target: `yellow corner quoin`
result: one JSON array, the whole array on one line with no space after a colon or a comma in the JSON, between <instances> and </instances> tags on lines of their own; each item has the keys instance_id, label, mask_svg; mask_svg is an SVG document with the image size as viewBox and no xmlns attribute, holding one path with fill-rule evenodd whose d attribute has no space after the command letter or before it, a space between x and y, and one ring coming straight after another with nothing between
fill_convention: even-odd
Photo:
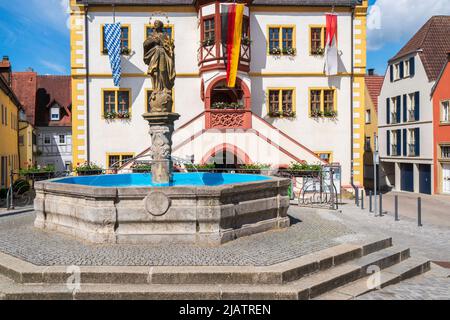
<instances>
[{"instance_id":1,"label":"yellow corner quoin","mask_svg":"<svg viewBox=\"0 0 450 320\"><path fill-rule=\"evenodd\" d=\"M353 133L353 137L359 137L353 139L353 149L354 163L353 168L355 185L359 186L363 186L364 181L364 166L363 162L364 148L365 116L364 118L365 106L365 101L366 97L365 92L366 54L367 47L366 40L366 29L368 2L367 0L363 0L361 5L356 6L355 11L354 36L355 49L354 62L354 75L353 89L354 93L353 100L353 118L354 122Z\"/></svg>"}]
</instances>

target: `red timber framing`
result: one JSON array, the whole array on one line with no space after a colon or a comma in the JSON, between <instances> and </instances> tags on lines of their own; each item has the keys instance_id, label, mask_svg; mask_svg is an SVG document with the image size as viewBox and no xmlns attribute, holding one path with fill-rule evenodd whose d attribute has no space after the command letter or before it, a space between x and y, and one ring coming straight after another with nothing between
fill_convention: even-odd
<instances>
[{"instance_id":1,"label":"red timber framing","mask_svg":"<svg viewBox=\"0 0 450 320\"><path fill-rule=\"evenodd\" d=\"M250 89L241 78L237 78L236 83L236 88L242 90L243 94L243 109L235 110L218 110L212 109L212 94L215 87L222 82L226 80L226 75L223 75L212 80L210 84L208 85L205 96L205 123L206 129L248 129L252 128L251 96Z\"/></svg>"},{"instance_id":2,"label":"red timber framing","mask_svg":"<svg viewBox=\"0 0 450 320\"><path fill-rule=\"evenodd\" d=\"M221 20L220 9L221 1L199 1L197 7L199 12L200 20L201 43L198 52L198 64L201 73L213 70L226 70L225 63L225 58L221 49ZM251 45L242 43L241 48L240 61L238 69L243 72L250 72L251 50ZM205 20L209 19L214 19L215 31L215 40L213 44L205 46L204 44L205 38ZM210 15L202 16L202 8L212 4L214 4L215 8L215 13ZM244 20L243 25L247 27L247 30L243 32L250 38L250 24L249 17L244 16Z\"/></svg>"}]
</instances>

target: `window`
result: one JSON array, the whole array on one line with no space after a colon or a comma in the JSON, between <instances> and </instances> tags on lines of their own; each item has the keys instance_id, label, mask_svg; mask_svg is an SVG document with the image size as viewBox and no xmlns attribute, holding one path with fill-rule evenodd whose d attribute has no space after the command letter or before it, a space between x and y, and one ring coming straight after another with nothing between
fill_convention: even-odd
<instances>
[{"instance_id":1,"label":"window","mask_svg":"<svg viewBox=\"0 0 450 320\"><path fill-rule=\"evenodd\" d=\"M295 117L294 98L294 89L284 88L280 89L276 88L277 89L269 89L268 94L268 105L269 111L268 109L269 116L274 117Z\"/></svg>"},{"instance_id":2,"label":"window","mask_svg":"<svg viewBox=\"0 0 450 320\"><path fill-rule=\"evenodd\" d=\"M310 89L310 116L315 117L334 117L337 115L336 108L336 96L335 89Z\"/></svg>"},{"instance_id":3,"label":"window","mask_svg":"<svg viewBox=\"0 0 450 320\"><path fill-rule=\"evenodd\" d=\"M407 120L411 122L411 121L415 121L415 94L407 94L407 101L406 99L407 105Z\"/></svg>"},{"instance_id":4,"label":"window","mask_svg":"<svg viewBox=\"0 0 450 320\"><path fill-rule=\"evenodd\" d=\"M269 42L268 40L269 46L269 54L282 54L295 55L295 28L292 26L273 26L269 28L268 34Z\"/></svg>"},{"instance_id":5,"label":"window","mask_svg":"<svg viewBox=\"0 0 450 320\"><path fill-rule=\"evenodd\" d=\"M167 36L171 39L173 39L173 26L171 25L165 25L163 28L163 33L167 34ZM146 28L146 36L147 38L152 34L153 30L153 25L147 25Z\"/></svg>"},{"instance_id":6,"label":"window","mask_svg":"<svg viewBox=\"0 0 450 320\"><path fill-rule=\"evenodd\" d=\"M44 144L46 145L50 145L51 143L51 139L50 135L44 135Z\"/></svg>"},{"instance_id":7,"label":"window","mask_svg":"<svg viewBox=\"0 0 450 320\"><path fill-rule=\"evenodd\" d=\"M7 185L8 168L7 167L7 158L6 156L2 156L1 158L0 177L0 186L2 187L6 187Z\"/></svg>"},{"instance_id":8,"label":"window","mask_svg":"<svg viewBox=\"0 0 450 320\"><path fill-rule=\"evenodd\" d=\"M311 26L310 29L310 54L313 55L322 55L324 52L325 44L325 40L326 30L325 26Z\"/></svg>"},{"instance_id":9,"label":"window","mask_svg":"<svg viewBox=\"0 0 450 320\"><path fill-rule=\"evenodd\" d=\"M130 91L127 89L122 89L118 90L103 90L103 102L104 118L113 118L117 117L121 118L128 118L130 114Z\"/></svg>"},{"instance_id":10,"label":"window","mask_svg":"<svg viewBox=\"0 0 450 320\"><path fill-rule=\"evenodd\" d=\"M66 136L64 135L59 135L59 144L66 144Z\"/></svg>"},{"instance_id":11,"label":"window","mask_svg":"<svg viewBox=\"0 0 450 320\"><path fill-rule=\"evenodd\" d=\"M391 132L391 140L390 138L391 144L391 155L394 156L399 156L399 148L400 148L398 144L399 138L399 132L396 130L392 131Z\"/></svg>"},{"instance_id":12,"label":"window","mask_svg":"<svg viewBox=\"0 0 450 320\"><path fill-rule=\"evenodd\" d=\"M64 165L65 167L65 171L72 171L72 163L70 161L66 161Z\"/></svg>"},{"instance_id":13,"label":"window","mask_svg":"<svg viewBox=\"0 0 450 320\"><path fill-rule=\"evenodd\" d=\"M450 159L450 146L441 146L441 158L444 159Z\"/></svg>"},{"instance_id":14,"label":"window","mask_svg":"<svg viewBox=\"0 0 450 320\"><path fill-rule=\"evenodd\" d=\"M392 104L391 113L391 123L394 124L398 123L399 121L399 101L398 97L393 97L395 98L391 98L391 106Z\"/></svg>"},{"instance_id":15,"label":"window","mask_svg":"<svg viewBox=\"0 0 450 320\"><path fill-rule=\"evenodd\" d=\"M153 91L152 89L148 89L147 91L146 89L146 112L151 112L150 100L151 96L151 95ZM173 88L172 91L172 112L175 112L175 92Z\"/></svg>"},{"instance_id":16,"label":"window","mask_svg":"<svg viewBox=\"0 0 450 320\"><path fill-rule=\"evenodd\" d=\"M122 54L129 54L130 47L130 27L126 25L122 25L121 28L121 39L120 37L121 45L121 50ZM106 44L105 29L103 25L102 27L102 39L103 45L102 43L103 48L102 53L104 54L108 54L107 46Z\"/></svg>"},{"instance_id":17,"label":"window","mask_svg":"<svg viewBox=\"0 0 450 320\"><path fill-rule=\"evenodd\" d=\"M60 108L58 107L52 107L50 113L50 120L53 121L59 121L60 119Z\"/></svg>"},{"instance_id":18,"label":"window","mask_svg":"<svg viewBox=\"0 0 450 320\"><path fill-rule=\"evenodd\" d=\"M244 16L243 21L243 28L242 37L245 38L250 36L250 29L249 20L248 18Z\"/></svg>"},{"instance_id":19,"label":"window","mask_svg":"<svg viewBox=\"0 0 450 320\"><path fill-rule=\"evenodd\" d=\"M394 80L399 80L400 78L400 63L398 63L394 65Z\"/></svg>"},{"instance_id":20,"label":"window","mask_svg":"<svg viewBox=\"0 0 450 320\"><path fill-rule=\"evenodd\" d=\"M405 60L404 63L404 77L409 77L410 75L410 60Z\"/></svg>"},{"instance_id":21,"label":"window","mask_svg":"<svg viewBox=\"0 0 450 320\"><path fill-rule=\"evenodd\" d=\"M316 152L316 155L323 161L329 164L330 162L331 164L332 158L332 153L330 152Z\"/></svg>"},{"instance_id":22,"label":"window","mask_svg":"<svg viewBox=\"0 0 450 320\"><path fill-rule=\"evenodd\" d=\"M213 18L209 18L211 19L205 19L203 22L203 40L206 41L211 41L213 44L215 41L215 19Z\"/></svg>"},{"instance_id":23,"label":"window","mask_svg":"<svg viewBox=\"0 0 450 320\"><path fill-rule=\"evenodd\" d=\"M365 139L365 151L369 151L368 152L372 151L371 144L371 138L370 136L366 136Z\"/></svg>"},{"instance_id":24,"label":"window","mask_svg":"<svg viewBox=\"0 0 450 320\"><path fill-rule=\"evenodd\" d=\"M449 115L450 107L450 100L446 100L448 101L442 101L441 104L441 122L444 123L449 123L450 121L450 113Z\"/></svg>"},{"instance_id":25,"label":"window","mask_svg":"<svg viewBox=\"0 0 450 320\"><path fill-rule=\"evenodd\" d=\"M18 141L19 139L19 144L20 146L24 146L24 136L23 135L19 135Z\"/></svg>"},{"instance_id":26,"label":"window","mask_svg":"<svg viewBox=\"0 0 450 320\"><path fill-rule=\"evenodd\" d=\"M416 129L408 129L408 156L418 156L416 148Z\"/></svg>"},{"instance_id":27,"label":"window","mask_svg":"<svg viewBox=\"0 0 450 320\"><path fill-rule=\"evenodd\" d=\"M125 154L111 154L107 155L107 162L108 168L117 168L121 166L127 161L133 158L134 156L134 154L127 153Z\"/></svg>"},{"instance_id":28,"label":"window","mask_svg":"<svg viewBox=\"0 0 450 320\"><path fill-rule=\"evenodd\" d=\"M371 110L366 110L365 115L365 122L366 124L370 124L371 122Z\"/></svg>"}]
</instances>

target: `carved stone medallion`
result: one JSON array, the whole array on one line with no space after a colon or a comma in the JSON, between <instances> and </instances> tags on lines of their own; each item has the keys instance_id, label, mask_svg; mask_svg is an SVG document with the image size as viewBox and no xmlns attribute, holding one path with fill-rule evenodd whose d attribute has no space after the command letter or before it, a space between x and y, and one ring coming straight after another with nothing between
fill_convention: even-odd
<instances>
[{"instance_id":1,"label":"carved stone medallion","mask_svg":"<svg viewBox=\"0 0 450 320\"><path fill-rule=\"evenodd\" d=\"M171 201L169 197L165 194L162 192L151 192L144 200L145 204L145 208L151 215L156 216L161 216L167 213L171 205Z\"/></svg>"}]
</instances>

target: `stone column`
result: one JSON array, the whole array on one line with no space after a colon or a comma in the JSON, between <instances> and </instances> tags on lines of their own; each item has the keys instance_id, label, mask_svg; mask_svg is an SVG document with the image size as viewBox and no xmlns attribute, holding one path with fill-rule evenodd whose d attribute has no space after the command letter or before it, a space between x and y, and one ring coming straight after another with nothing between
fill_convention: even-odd
<instances>
[{"instance_id":1,"label":"stone column","mask_svg":"<svg viewBox=\"0 0 450 320\"><path fill-rule=\"evenodd\" d=\"M147 113L143 115L144 119L148 121L150 127L151 145L150 154L152 158L152 180L153 184L166 184L172 182L173 164L171 157L172 151L172 137L174 130L174 122L179 119L180 115L175 113L159 112L153 112L151 113Z\"/></svg>"}]
</instances>

